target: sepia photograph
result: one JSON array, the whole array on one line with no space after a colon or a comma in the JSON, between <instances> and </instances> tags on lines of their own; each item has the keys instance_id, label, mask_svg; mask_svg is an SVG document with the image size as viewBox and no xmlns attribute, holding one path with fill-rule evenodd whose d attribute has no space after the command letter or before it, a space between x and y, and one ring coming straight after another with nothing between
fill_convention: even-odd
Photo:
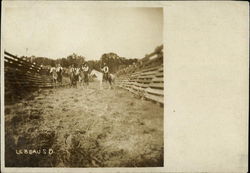
<instances>
[{"instance_id":1,"label":"sepia photograph","mask_svg":"<svg viewBox=\"0 0 250 173\"><path fill-rule=\"evenodd\" d=\"M121 7L117 8L109 7L98 8L72 4L66 5L52 5L48 3L23 3L25 4L5 7L3 22L3 48L4 82L2 86L4 91L4 167L53 167L76 168L115 167L164 167L164 70L163 63L164 59L163 30L163 8L157 7Z\"/></svg>"}]
</instances>

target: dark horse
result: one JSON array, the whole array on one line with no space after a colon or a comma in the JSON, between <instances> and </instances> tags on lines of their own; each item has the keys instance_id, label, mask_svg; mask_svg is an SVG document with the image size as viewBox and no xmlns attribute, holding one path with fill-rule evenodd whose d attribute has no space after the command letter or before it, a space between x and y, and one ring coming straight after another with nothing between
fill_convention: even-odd
<instances>
[{"instance_id":1,"label":"dark horse","mask_svg":"<svg viewBox=\"0 0 250 173\"><path fill-rule=\"evenodd\" d=\"M70 86L73 87L77 87L77 82L79 79L79 74L77 70L78 69L73 69L73 67L70 71Z\"/></svg>"},{"instance_id":2,"label":"dark horse","mask_svg":"<svg viewBox=\"0 0 250 173\"><path fill-rule=\"evenodd\" d=\"M109 73L104 73L103 76L103 81L108 82L109 82L110 86L113 84L115 80L115 76L113 74Z\"/></svg>"},{"instance_id":3,"label":"dark horse","mask_svg":"<svg viewBox=\"0 0 250 173\"><path fill-rule=\"evenodd\" d=\"M63 73L62 69L59 69L59 71L57 71L57 77L58 75L57 80L61 85L62 83L62 71Z\"/></svg>"},{"instance_id":4,"label":"dark horse","mask_svg":"<svg viewBox=\"0 0 250 173\"><path fill-rule=\"evenodd\" d=\"M79 82L80 82L84 85L88 86L89 84L89 75L87 71L86 72L81 70L79 74Z\"/></svg>"}]
</instances>

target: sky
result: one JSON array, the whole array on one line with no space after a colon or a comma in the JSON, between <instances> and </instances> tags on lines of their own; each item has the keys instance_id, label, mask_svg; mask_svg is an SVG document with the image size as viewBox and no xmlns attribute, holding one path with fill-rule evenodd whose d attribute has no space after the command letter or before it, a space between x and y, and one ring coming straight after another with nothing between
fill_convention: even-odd
<instances>
[{"instance_id":1,"label":"sky","mask_svg":"<svg viewBox=\"0 0 250 173\"><path fill-rule=\"evenodd\" d=\"M55 59L65 57L73 53L84 56L88 60L99 60L102 54L112 52L117 53L119 56L129 58L142 58L147 54L152 53L156 46L163 44L163 12L162 8L146 8L124 7L108 8L110 7L100 8L88 7L71 5L63 6L59 6L48 4L44 4L41 6L24 6L11 6L5 7L5 11L3 17L3 48L9 52L19 56L29 56L33 55L39 57L46 57Z\"/></svg>"}]
</instances>

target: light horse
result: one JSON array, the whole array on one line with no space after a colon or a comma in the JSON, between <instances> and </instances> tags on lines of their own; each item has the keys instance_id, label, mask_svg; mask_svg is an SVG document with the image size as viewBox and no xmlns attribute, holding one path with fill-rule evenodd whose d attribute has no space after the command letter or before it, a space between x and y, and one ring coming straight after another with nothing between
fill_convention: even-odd
<instances>
[{"instance_id":1,"label":"light horse","mask_svg":"<svg viewBox=\"0 0 250 173\"><path fill-rule=\"evenodd\" d=\"M103 73L98 71L94 69L93 69L90 74L90 76L94 76L95 75L97 79L100 83L100 89L102 89L102 83L104 78L102 77L104 77ZM108 77L107 81L109 82L109 88L111 88L113 83L114 83L115 76L113 74L109 74Z\"/></svg>"},{"instance_id":2,"label":"light horse","mask_svg":"<svg viewBox=\"0 0 250 173\"><path fill-rule=\"evenodd\" d=\"M53 86L55 89L57 85L58 75L56 71L56 69L57 68L53 67L50 69L50 73L52 73L52 76Z\"/></svg>"}]
</instances>

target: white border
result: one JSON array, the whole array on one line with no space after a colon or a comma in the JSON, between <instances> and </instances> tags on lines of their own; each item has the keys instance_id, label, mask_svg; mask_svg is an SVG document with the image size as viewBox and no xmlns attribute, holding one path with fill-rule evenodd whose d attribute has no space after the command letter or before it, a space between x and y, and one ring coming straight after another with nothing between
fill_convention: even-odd
<instances>
[{"instance_id":1,"label":"white border","mask_svg":"<svg viewBox=\"0 0 250 173\"><path fill-rule=\"evenodd\" d=\"M74 171L79 172L247 172L248 168L248 130L249 120L248 118L249 78L249 5L247 2L235 1L228 1L210 2L208 1L196 2L191 1L187 2L182 1L174 2L136 2L80 2L87 6L99 8L106 7L160 7L164 6L164 59L164 99L165 103L164 108L164 168L45 168L39 169L30 168L17 169L7 168L3 169L4 172L70 172ZM41 5L41 2L35 2L31 1L32 5ZM7 3L16 3L19 5L26 2L14 2ZM3 88L1 88L1 96L3 99ZM1 108L3 114L3 102L1 102ZM2 113L1 119L4 123L4 117ZM58 2L53 1L48 3L54 4ZM63 1L64 5L71 2ZM78 1L74 1L75 6L79 3ZM4 136L2 131L2 141ZM6 1L1 4L5 5ZM2 130L5 128L1 126Z\"/></svg>"}]
</instances>

